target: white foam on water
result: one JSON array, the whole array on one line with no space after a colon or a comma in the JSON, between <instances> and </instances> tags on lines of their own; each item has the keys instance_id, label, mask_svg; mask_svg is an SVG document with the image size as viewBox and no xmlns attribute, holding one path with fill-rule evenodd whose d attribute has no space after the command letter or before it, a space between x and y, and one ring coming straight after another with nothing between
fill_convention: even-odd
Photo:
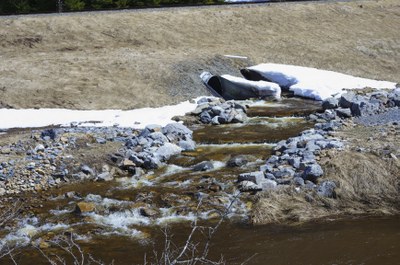
<instances>
[{"instance_id":1,"label":"white foam on water","mask_svg":"<svg viewBox=\"0 0 400 265\"><path fill-rule=\"evenodd\" d=\"M61 210L50 210L49 212L54 215L62 215L71 213L71 210L65 209Z\"/></svg>"},{"instance_id":2,"label":"white foam on water","mask_svg":"<svg viewBox=\"0 0 400 265\"><path fill-rule=\"evenodd\" d=\"M151 220L147 217L142 216L139 211L139 209L132 209L130 210L121 211L103 215L95 213L85 213L84 216L88 216L92 219L94 223L99 224L110 229L116 229L120 232L124 233L124 234L128 233L129 235L132 231L134 232L138 230L128 227L134 225L143 226L147 226L151 224Z\"/></svg>"},{"instance_id":3,"label":"white foam on water","mask_svg":"<svg viewBox=\"0 0 400 265\"><path fill-rule=\"evenodd\" d=\"M41 233L46 232L53 231L64 230L70 227L69 225L61 223L57 224L46 223L46 224L40 226L38 225L39 221L36 217L32 218L27 218L23 219L19 222L15 231L12 231L0 240L0 249L6 246L24 246L29 244L34 237Z\"/></svg>"}]
</instances>

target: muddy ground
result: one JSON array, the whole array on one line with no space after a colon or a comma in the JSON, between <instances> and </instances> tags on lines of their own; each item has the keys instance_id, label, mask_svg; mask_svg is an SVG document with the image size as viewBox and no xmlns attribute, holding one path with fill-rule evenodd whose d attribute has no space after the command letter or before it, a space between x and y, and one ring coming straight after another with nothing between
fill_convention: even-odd
<instances>
[{"instance_id":1,"label":"muddy ground","mask_svg":"<svg viewBox=\"0 0 400 265\"><path fill-rule=\"evenodd\" d=\"M132 108L163 105L177 102L207 93L198 76L204 69L217 74L227 73L239 74L238 68L257 63L271 62L301 65L333 70L364 77L400 82L399 72L400 66L400 3L396 0L361 1L258 4L260 5L221 6L198 8L176 8L119 12L81 13L62 15L45 15L0 17L0 107L26 108L47 107L83 109ZM227 59L226 54L246 56L249 59Z\"/></svg>"}]
</instances>

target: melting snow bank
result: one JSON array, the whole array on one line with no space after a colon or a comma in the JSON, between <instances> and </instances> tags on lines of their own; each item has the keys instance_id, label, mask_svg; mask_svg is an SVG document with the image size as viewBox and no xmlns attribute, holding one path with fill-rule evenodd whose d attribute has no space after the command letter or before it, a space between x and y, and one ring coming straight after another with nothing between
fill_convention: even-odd
<instances>
[{"instance_id":1,"label":"melting snow bank","mask_svg":"<svg viewBox=\"0 0 400 265\"><path fill-rule=\"evenodd\" d=\"M257 76L278 84L283 88L287 88L297 96L315 99L316 100L323 100L329 97L339 95L343 93L343 89L360 89L368 87L378 89L392 89L396 88L396 84L392 82L372 80L330 71L298 66L267 63L269 64L261 64L242 70L242 74L246 76L246 78L251 79L252 72L256 74Z\"/></svg>"},{"instance_id":2,"label":"melting snow bank","mask_svg":"<svg viewBox=\"0 0 400 265\"><path fill-rule=\"evenodd\" d=\"M21 128L27 128L44 127L53 125L70 126L90 126L101 127L112 126L138 128L143 128L149 124L156 124L164 126L172 122L171 118L178 115L182 115L196 108L197 104L195 103L196 99L193 101L186 101L175 105L165 106L157 108L146 108L130 110L79 110L57 109L0 109L0 129Z\"/></svg>"}]
</instances>

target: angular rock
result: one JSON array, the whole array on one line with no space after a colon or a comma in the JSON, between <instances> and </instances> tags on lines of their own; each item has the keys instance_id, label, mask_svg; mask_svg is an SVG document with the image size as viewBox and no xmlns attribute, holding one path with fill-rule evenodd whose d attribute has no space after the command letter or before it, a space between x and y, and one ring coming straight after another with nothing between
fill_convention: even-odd
<instances>
[{"instance_id":1,"label":"angular rock","mask_svg":"<svg viewBox=\"0 0 400 265\"><path fill-rule=\"evenodd\" d=\"M352 114L350 109L348 108L338 108L335 110L338 117L343 118L348 118L352 117Z\"/></svg>"},{"instance_id":2,"label":"angular rock","mask_svg":"<svg viewBox=\"0 0 400 265\"><path fill-rule=\"evenodd\" d=\"M94 203L90 202L85 202L81 201L83 202L78 202L76 205L75 210L74 212L78 214L84 213L91 212L95 211L96 207Z\"/></svg>"},{"instance_id":3,"label":"angular rock","mask_svg":"<svg viewBox=\"0 0 400 265\"><path fill-rule=\"evenodd\" d=\"M104 172L100 174L99 174L96 179L98 181L110 181L114 179L112 174L109 172Z\"/></svg>"},{"instance_id":4,"label":"angular rock","mask_svg":"<svg viewBox=\"0 0 400 265\"><path fill-rule=\"evenodd\" d=\"M322 102L322 106L324 110L329 109L333 109L337 108L339 104L339 100L336 98L331 97L326 99Z\"/></svg>"},{"instance_id":5,"label":"angular rock","mask_svg":"<svg viewBox=\"0 0 400 265\"><path fill-rule=\"evenodd\" d=\"M325 181L318 185L317 188L317 194L324 197L331 198L336 198L336 194L335 190L336 188L336 184L332 181Z\"/></svg>"},{"instance_id":6,"label":"angular rock","mask_svg":"<svg viewBox=\"0 0 400 265\"><path fill-rule=\"evenodd\" d=\"M181 153L182 150L183 149L178 146L174 144L170 143L165 143L163 146L159 147L155 153L155 156L161 161L167 161L172 156Z\"/></svg>"},{"instance_id":7,"label":"angular rock","mask_svg":"<svg viewBox=\"0 0 400 265\"><path fill-rule=\"evenodd\" d=\"M355 99L355 94L351 92L346 93L342 94L340 98L338 103L341 108L350 108L352 104L352 103Z\"/></svg>"},{"instance_id":8,"label":"angular rock","mask_svg":"<svg viewBox=\"0 0 400 265\"><path fill-rule=\"evenodd\" d=\"M245 192L251 192L262 191L262 187L258 185L251 181L244 181L240 182L238 187L240 191Z\"/></svg>"},{"instance_id":9,"label":"angular rock","mask_svg":"<svg viewBox=\"0 0 400 265\"><path fill-rule=\"evenodd\" d=\"M320 165L316 164L310 164L312 165L307 165L304 170L302 177L305 180L309 180L315 183L318 178L322 176L324 172L323 171Z\"/></svg>"},{"instance_id":10,"label":"angular rock","mask_svg":"<svg viewBox=\"0 0 400 265\"><path fill-rule=\"evenodd\" d=\"M260 185L263 191L273 190L277 188L277 182L273 180L268 179L264 179L259 185L258 183L259 187Z\"/></svg>"},{"instance_id":11,"label":"angular rock","mask_svg":"<svg viewBox=\"0 0 400 265\"><path fill-rule=\"evenodd\" d=\"M191 136L193 132L184 125L179 123L171 123L162 128L163 135L170 135L187 136L185 135Z\"/></svg>"},{"instance_id":12,"label":"angular rock","mask_svg":"<svg viewBox=\"0 0 400 265\"><path fill-rule=\"evenodd\" d=\"M262 183L265 179L264 172L260 171L256 171L256 172L243 173L238 176L238 182L246 181L250 181L256 184L258 184Z\"/></svg>"},{"instance_id":13,"label":"angular rock","mask_svg":"<svg viewBox=\"0 0 400 265\"><path fill-rule=\"evenodd\" d=\"M379 112L379 104L366 102L367 101L360 101L362 100L355 102L351 105L351 110L352 116L357 116L355 117L364 116L372 115L378 112Z\"/></svg>"}]
</instances>

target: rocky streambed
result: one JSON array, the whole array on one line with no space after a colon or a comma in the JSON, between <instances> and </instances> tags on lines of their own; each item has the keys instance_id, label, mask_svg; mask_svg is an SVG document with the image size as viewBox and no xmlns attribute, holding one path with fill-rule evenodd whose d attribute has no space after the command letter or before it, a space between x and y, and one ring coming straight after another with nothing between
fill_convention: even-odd
<instances>
[{"instance_id":1,"label":"rocky streambed","mask_svg":"<svg viewBox=\"0 0 400 265\"><path fill-rule=\"evenodd\" d=\"M273 194L290 193L300 194L311 206L318 200L337 201L339 185L335 179L325 179L321 161L329 150L340 150L346 148L346 143L334 133L339 127L350 126L353 106L362 97L354 95L350 100L349 115L344 117L341 113L347 111L342 100L329 106L324 102L325 112L319 103L295 98L285 99L280 102L224 102L217 99L202 99L197 109L189 115L175 119L185 121L188 127L176 123L165 126L151 125L142 130L123 128L57 128L9 133L1 136L1 177L2 207L20 207L17 216L5 224L1 232L1 247L19 245L25 255L20 258L22 264L29 264L34 258L37 264L45 262L36 247L48 253L57 252L51 242L58 234L70 233L89 252L109 262L114 259L119 264L143 263L143 253L161 248L156 243L162 239L161 228L169 225L179 241L184 242L192 221L198 219L204 225L214 224L223 216L230 220L223 226L224 234L233 231L243 237L243 232L236 229L249 221L257 222L253 215L254 210L260 212L259 198ZM366 116L380 115L389 107L392 112L398 106L388 104L388 100ZM267 206L257 218L265 218L265 212L273 212ZM370 102L372 95L366 95L362 102Z\"/></svg>"}]
</instances>

